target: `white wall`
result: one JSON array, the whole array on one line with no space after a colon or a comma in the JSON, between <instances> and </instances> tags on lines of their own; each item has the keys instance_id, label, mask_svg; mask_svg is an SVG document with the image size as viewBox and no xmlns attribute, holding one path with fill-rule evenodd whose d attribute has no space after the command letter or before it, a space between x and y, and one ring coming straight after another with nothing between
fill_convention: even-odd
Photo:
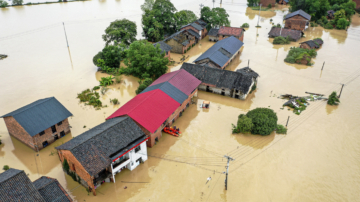
<instances>
[{"instance_id":1,"label":"white wall","mask_svg":"<svg viewBox=\"0 0 360 202\"><path fill-rule=\"evenodd\" d=\"M142 143L141 142L140 147L141 148L136 154L135 152L135 148L129 152L130 162L127 166L128 169L131 170L135 169L139 164L139 163L135 161L141 157L142 159L142 161L146 161L148 159L147 154L147 152L146 141Z\"/></svg>"}]
</instances>

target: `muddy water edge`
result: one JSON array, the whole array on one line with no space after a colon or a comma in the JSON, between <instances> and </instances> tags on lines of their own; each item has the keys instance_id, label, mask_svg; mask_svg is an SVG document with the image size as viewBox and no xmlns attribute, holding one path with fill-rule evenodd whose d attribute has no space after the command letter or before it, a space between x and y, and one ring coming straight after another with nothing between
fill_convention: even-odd
<instances>
[{"instance_id":1,"label":"muddy water edge","mask_svg":"<svg viewBox=\"0 0 360 202\"><path fill-rule=\"evenodd\" d=\"M6 27L0 31L0 53L10 55L0 62L0 115L5 114L40 98L55 96L74 116L69 119L72 129L71 133L38 153L33 151L9 135L4 122L0 122L0 135L3 143L0 147L0 168L4 165L24 170L33 181L43 175L57 178L76 201L285 201L358 201L357 192L360 188L359 131L360 112L359 93L360 82L356 78L359 61L358 55L360 44L360 16L356 14L348 31L326 30L320 27L310 28L305 32L306 37L289 45L273 45L267 34L271 27L270 18L276 24L281 22L288 9L286 6L279 6L260 14L260 28L254 28L258 21L258 12L247 8L245 0L224 2L221 6L229 12L232 27L237 27L246 22L251 25L245 33L243 50L226 69L234 70L247 66L249 59L251 68L260 74L257 90L243 101L199 91L197 104L192 104L174 124L183 131L183 135L177 138L164 134L156 146L148 150L149 160L131 172L126 170L116 175L116 183L106 183L97 190L98 196L88 195L84 188L63 173L60 162L54 148L102 122L114 111L135 96L135 90L138 85L137 78L124 76L122 83L111 86L108 92L100 100L109 107L97 110L79 103L75 96L83 90L98 85L100 78L107 75L96 71L91 59L104 45L101 35L110 22L116 19L127 18L138 23L138 38L141 38L141 13L140 6L144 1L112 1L91 1L20 7L0 9L0 27ZM277 112L280 123L284 124L290 115L289 131L287 135L272 134L267 137L231 134L231 123L235 124L238 115L256 107L268 107ZM303 96L305 91L327 94L340 90L340 83L349 83L343 89L340 106L330 107L322 102L313 102L299 117L286 109L280 109L285 100L278 99L278 94L289 93ZM319 50L313 66L291 65L283 61L291 47L301 42L321 36L325 43ZM186 53L186 62L192 62L213 44L206 38ZM198 4L202 3L211 7L212 2L192 1L172 1L178 10L189 9L199 14ZM230 163L228 191L224 190L225 159L220 157L226 153L236 159ZM210 110L202 110L198 106L204 99L211 102ZM65 23L70 49L67 48L61 21ZM120 105L110 105L110 98L119 98ZM176 71L182 64L175 64L168 71ZM181 55L171 54L173 59L179 63ZM213 180L205 184L210 175ZM326 65L321 72L323 61Z\"/></svg>"}]
</instances>

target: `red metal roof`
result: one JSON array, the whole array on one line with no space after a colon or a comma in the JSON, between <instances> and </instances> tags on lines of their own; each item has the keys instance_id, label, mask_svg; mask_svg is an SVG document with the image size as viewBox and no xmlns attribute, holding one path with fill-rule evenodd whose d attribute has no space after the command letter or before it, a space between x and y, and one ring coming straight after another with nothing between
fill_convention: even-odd
<instances>
[{"instance_id":1,"label":"red metal roof","mask_svg":"<svg viewBox=\"0 0 360 202\"><path fill-rule=\"evenodd\" d=\"M168 81L170 83L178 89L187 95L189 95L194 91L192 90L196 89L201 83L202 82L185 70L181 69L176 71L168 73L163 75L153 82L150 86L151 86Z\"/></svg>"},{"instance_id":2,"label":"red metal roof","mask_svg":"<svg viewBox=\"0 0 360 202\"><path fill-rule=\"evenodd\" d=\"M243 31L243 28L229 27L221 26L218 32L218 35L226 35L235 36L239 37Z\"/></svg>"},{"instance_id":3,"label":"red metal roof","mask_svg":"<svg viewBox=\"0 0 360 202\"><path fill-rule=\"evenodd\" d=\"M158 89L147 92L139 94L124 105L106 119L109 119L121 116L127 115L137 122L151 133L154 133L163 123L180 105L180 104L162 91Z\"/></svg>"}]
</instances>

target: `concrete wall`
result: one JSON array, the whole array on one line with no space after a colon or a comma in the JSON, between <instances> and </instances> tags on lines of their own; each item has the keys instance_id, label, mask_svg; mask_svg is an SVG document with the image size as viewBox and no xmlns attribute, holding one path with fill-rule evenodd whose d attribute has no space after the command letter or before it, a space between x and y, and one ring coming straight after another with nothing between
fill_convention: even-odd
<instances>
[{"instance_id":1,"label":"concrete wall","mask_svg":"<svg viewBox=\"0 0 360 202\"><path fill-rule=\"evenodd\" d=\"M137 152L135 152L135 148L129 152L129 158L131 163L129 164L128 164L127 168L132 171L134 169L141 163L135 161L139 159L140 157L144 163L148 158L147 153L147 151L146 142L144 142L139 145L141 149Z\"/></svg>"},{"instance_id":2,"label":"concrete wall","mask_svg":"<svg viewBox=\"0 0 360 202\"><path fill-rule=\"evenodd\" d=\"M297 15L295 16L290 18L285 21L285 28L293 29L302 31L305 30L306 26L306 24L308 21L308 20L299 15Z\"/></svg>"},{"instance_id":3,"label":"concrete wall","mask_svg":"<svg viewBox=\"0 0 360 202\"><path fill-rule=\"evenodd\" d=\"M213 41L216 42L220 39L216 36L209 36L209 41Z\"/></svg>"},{"instance_id":4,"label":"concrete wall","mask_svg":"<svg viewBox=\"0 0 360 202\"><path fill-rule=\"evenodd\" d=\"M65 135L66 134L70 133L70 131L68 119L63 120L61 125L59 126L55 123L56 132L52 133L51 127L43 131L46 133L42 135L36 134L35 136L31 137L19 123L12 117L5 117L4 120L10 135L14 137L36 151L44 148L43 146L43 142L47 141L49 145L55 141L55 136L57 136L60 140L60 132L64 131Z\"/></svg>"}]
</instances>

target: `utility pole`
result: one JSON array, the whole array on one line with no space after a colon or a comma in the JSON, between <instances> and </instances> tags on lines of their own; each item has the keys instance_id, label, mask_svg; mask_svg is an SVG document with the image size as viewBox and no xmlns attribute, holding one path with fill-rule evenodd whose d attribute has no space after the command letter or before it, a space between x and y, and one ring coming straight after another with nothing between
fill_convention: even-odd
<instances>
[{"instance_id":1,"label":"utility pole","mask_svg":"<svg viewBox=\"0 0 360 202\"><path fill-rule=\"evenodd\" d=\"M287 123L286 122L286 126L287 128L288 124L290 116L288 116Z\"/></svg>"},{"instance_id":2,"label":"utility pole","mask_svg":"<svg viewBox=\"0 0 360 202\"><path fill-rule=\"evenodd\" d=\"M68 46L69 48L68 41L66 33L64 22L63 23L64 31L66 39L67 44L67 48Z\"/></svg>"},{"instance_id":3,"label":"utility pole","mask_svg":"<svg viewBox=\"0 0 360 202\"><path fill-rule=\"evenodd\" d=\"M325 64L325 60L324 62L321 70L323 70Z\"/></svg>"},{"instance_id":4,"label":"utility pole","mask_svg":"<svg viewBox=\"0 0 360 202\"><path fill-rule=\"evenodd\" d=\"M340 98L343 88L345 84L342 84L342 87L339 95L338 98Z\"/></svg>"},{"instance_id":5,"label":"utility pole","mask_svg":"<svg viewBox=\"0 0 360 202\"><path fill-rule=\"evenodd\" d=\"M213 0L213 9L214 7L215 0Z\"/></svg>"},{"instance_id":6,"label":"utility pole","mask_svg":"<svg viewBox=\"0 0 360 202\"><path fill-rule=\"evenodd\" d=\"M259 23L260 17L261 8L262 4L260 4L260 7L258 19L257 27L259 27Z\"/></svg>"},{"instance_id":7,"label":"utility pole","mask_svg":"<svg viewBox=\"0 0 360 202\"><path fill-rule=\"evenodd\" d=\"M250 60L248 60L248 68L249 66Z\"/></svg>"},{"instance_id":8,"label":"utility pole","mask_svg":"<svg viewBox=\"0 0 360 202\"><path fill-rule=\"evenodd\" d=\"M225 155L224 157L227 158L226 174L225 185L225 190L227 190L228 176L229 164L230 160L233 161L234 159L230 157Z\"/></svg>"},{"instance_id":9,"label":"utility pole","mask_svg":"<svg viewBox=\"0 0 360 202\"><path fill-rule=\"evenodd\" d=\"M204 5L202 3L198 6L200 6L200 18L201 16L201 11L203 6L204 8Z\"/></svg>"}]
</instances>

